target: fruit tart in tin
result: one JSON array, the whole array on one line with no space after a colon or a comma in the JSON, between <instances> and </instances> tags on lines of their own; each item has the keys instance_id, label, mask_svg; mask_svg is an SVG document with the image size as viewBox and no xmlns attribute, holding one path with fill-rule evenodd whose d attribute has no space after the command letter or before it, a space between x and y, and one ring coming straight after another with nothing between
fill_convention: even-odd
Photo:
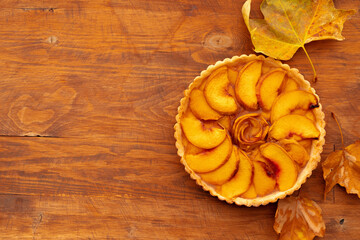
<instances>
[{"instance_id":1,"label":"fruit tart in tin","mask_svg":"<svg viewBox=\"0 0 360 240\"><path fill-rule=\"evenodd\" d=\"M243 55L220 61L210 66L197 77L193 81L185 92L185 96L181 99L176 118L175 131L176 145L181 161L192 178L207 191L222 200L240 205L253 206L264 205L282 198L300 188L316 167L320 160L320 154L324 145L325 127L324 115L319 99L314 90L297 69L291 68L287 65L273 59L254 55Z\"/></svg>"}]
</instances>

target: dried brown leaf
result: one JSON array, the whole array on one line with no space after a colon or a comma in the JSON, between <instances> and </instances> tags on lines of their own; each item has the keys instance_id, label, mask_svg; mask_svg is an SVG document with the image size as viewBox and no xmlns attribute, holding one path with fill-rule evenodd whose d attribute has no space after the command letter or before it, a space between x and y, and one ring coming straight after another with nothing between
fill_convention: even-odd
<instances>
[{"instance_id":1,"label":"dried brown leaf","mask_svg":"<svg viewBox=\"0 0 360 240\"><path fill-rule=\"evenodd\" d=\"M360 141L356 141L355 143L348 146L343 150L339 150L334 152L330 154L327 158L322 164L323 171L323 175L326 184L324 193L325 197L328 192L337 184L338 184L346 188L347 193L352 194L357 194L360 199Z\"/></svg>"},{"instance_id":2,"label":"dried brown leaf","mask_svg":"<svg viewBox=\"0 0 360 240\"><path fill-rule=\"evenodd\" d=\"M325 232L325 224L322 218L322 211L320 207L313 201L309 199L301 197L289 197L279 201L278 206L275 217L274 229L279 235L280 233L279 240L311 240L316 236L323 237Z\"/></svg>"},{"instance_id":3,"label":"dried brown leaf","mask_svg":"<svg viewBox=\"0 0 360 240\"><path fill-rule=\"evenodd\" d=\"M326 194L337 184L338 184L346 188L347 193L352 194L357 194L360 199L360 140L356 141L355 143L350 145L345 148L344 143L342 130L339 122L337 118L332 111L331 115L334 119L340 131L341 139L342 150L335 151L328 156L326 160L322 163L323 173L323 177L325 181L324 199L326 199Z\"/></svg>"}]
</instances>

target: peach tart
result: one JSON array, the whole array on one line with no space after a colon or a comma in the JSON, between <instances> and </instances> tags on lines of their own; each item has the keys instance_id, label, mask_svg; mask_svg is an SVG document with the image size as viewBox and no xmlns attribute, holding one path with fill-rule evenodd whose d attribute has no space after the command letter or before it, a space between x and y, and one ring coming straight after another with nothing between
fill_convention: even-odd
<instances>
[{"instance_id":1,"label":"peach tart","mask_svg":"<svg viewBox=\"0 0 360 240\"><path fill-rule=\"evenodd\" d=\"M301 187L320 161L320 154L324 145L325 127L324 115L319 99L314 90L297 69L291 68L287 65L273 59L254 55L243 55L220 61L210 66L197 77L185 92L185 97L181 99L176 118L175 130L176 146L183 165L192 178L207 191L221 200L239 205L254 206L264 205L285 197Z\"/></svg>"}]
</instances>

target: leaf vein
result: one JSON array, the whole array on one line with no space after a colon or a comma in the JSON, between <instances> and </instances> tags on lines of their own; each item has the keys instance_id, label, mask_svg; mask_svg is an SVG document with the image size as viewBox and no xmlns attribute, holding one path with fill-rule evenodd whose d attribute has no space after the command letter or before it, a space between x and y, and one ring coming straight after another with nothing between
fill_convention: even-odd
<instances>
[{"instance_id":1,"label":"leaf vein","mask_svg":"<svg viewBox=\"0 0 360 240\"><path fill-rule=\"evenodd\" d=\"M303 41L302 43L297 33L294 28L290 19L287 13L281 0L279 0L279 2L283 11L285 15L287 20L288 20L289 24L291 27L291 28L299 42L300 46L304 46L304 45Z\"/></svg>"},{"instance_id":2,"label":"leaf vein","mask_svg":"<svg viewBox=\"0 0 360 240\"><path fill-rule=\"evenodd\" d=\"M304 38L303 41L305 42L308 36L308 34L309 30L313 23L317 12L318 12L318 9L320 4L319 1L314 12L314 14L309 25L308 26L306 31L305 32ZM320 29L318 32L315 33L317 33L321 31Z\"/></svg>"}]
</instances>

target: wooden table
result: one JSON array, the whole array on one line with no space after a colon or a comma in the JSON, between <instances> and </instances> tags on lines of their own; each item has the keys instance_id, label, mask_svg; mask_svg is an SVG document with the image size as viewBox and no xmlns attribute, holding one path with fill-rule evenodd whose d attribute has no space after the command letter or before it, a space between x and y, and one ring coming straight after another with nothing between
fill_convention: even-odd
<instances>
[{"instance_id":1,"label":"wooden table","mask_svg":"<svg viewBox=\"0 0 360 240\"><path fill-rule=\"evenodd\" d=\"M189 0L116 0L1 0L0 5L0 225L0 239L258 239L277 239L273 227L276 204L253 208L241 207L224 203L204 192L188 175L179 161L174 144L173 129L178 105L188 84L208 65L230 56L252 53L252 44L241 15L243 1ZM320 97L326 116L326 143L322 157L323 161L334 148L340 149L340 134L329 113L335 111L342 125L347 145L360 138L360 15L358 13L345 23L343 34L347 39L342 42L329 40L310 43L306 46L318 72L318 82L313 85ZM347 195L343 188L336 186L329 194L326 200L322 200L324 185L322 171L319 166L301 190L301 195L309 197L321 205L327 230L324 239L360 239L360 199L354 195ZM312 79L312 71L304 52L300 50L288 64L299 69L307 79ZM337 8L359 9L360 0L335 0ZM254 1L252 16L259 17L259 1Z\"/></svg>"}]
</instances>

